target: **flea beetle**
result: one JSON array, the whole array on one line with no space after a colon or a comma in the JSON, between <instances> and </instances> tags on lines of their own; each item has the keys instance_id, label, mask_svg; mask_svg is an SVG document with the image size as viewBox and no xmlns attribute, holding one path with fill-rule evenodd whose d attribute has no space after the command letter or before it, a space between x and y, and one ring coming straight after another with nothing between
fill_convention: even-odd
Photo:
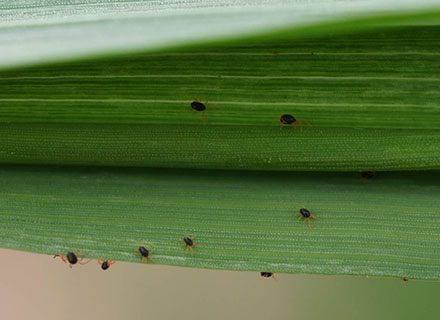
<instances>
[{"instance_id":1,"label":"flea beetle","mask_svg":"<svg viewBox=\"0 0 440 320\"><path fill-rule=\"evenodd\" d=\"M186 246L186 252L188 252L188 250L191 250L191 255L193 255L194 249L193 251L193 247L199 247L199 243L194 241L194 237L190 237L187 235L186 235L183 240L180 240L181 244L180 248Z\"/></svg>"},{"instance_id":2,"label":"flea beetle","mask_svg":"<svg viewBox=\"0 0 440 320\"><path fill-rule=\"evenodd\" d=\"M273 272L260 272L260 276L266 278L272 278L276 281L278 281L275 277Z\"/></svg>"},{"instance_id":3,"label":"flea beetle","mask_svg":"<svg viewBox=\"0 0 440 320\"><path fill-rule=\"evenodd\" d=\"M99 265L101 265L102 270L107 270L111 265L115 263L114 261L108 260L103 260L99 259L98 262Z\"/></svg>"},{"instance_id":4,"label":"flea beetle","mask_svg":"<svg viewBox=\"0 0 440 320\"><path fill-rule=\"evenodd\" d=\"M280 130L282 129L284 125L293 125L294 129L296 129L297 123L298 125L299 123L301 132L303 132L303 123L307 123L310 126L312 126L311 123L306 120L297 120L293 115L289 114L283 114L280 118Z\"/></svg>"},{"instance_id":5,"label":"flea beetle","mask_svg":"<svg viewBox=\"0 0 440 320\"><path fill-rule=\"evenodd\" d=\"M309 228L311 228L311 219L318 219L315 215L311 214L310 210L304 207L300 208L299 213L296 215L299 216L298 221L300 221L303 217L304 219L304 224L307 220L309 224Z\"/></svg>"},{"instance_id":6,"label":"flea beetle","mask_svg":"<svg viewBox=\"0 0 440 320\"><path fill-rule=\"evenodd\" d=\"M194 101L190 103L191 109L186 111L194 113L197 112L201 112L204 125L206 125L205 109L206 110L214 110L219 108L209 107L207 107L208 103L208 97L204 103L202 102L202 98L201 96L199 100L198 100L194 98Z\"/></svg>"},{"instance_id":7,"label":"flea beetle","mask_svg":"<svg viewBox=\"0 0 440 320\"><path fill-rule=\"evenodd\" d=\"M87 262L82 262L83 260L82 254L81 253L77 254L77 252L75 248L73 252L68 252L66 256L65 256L60 253L54 256L53 258L60 257L64 263L69 263L69 267L72 268L72 266L78 263L81 265L83 265L88 263L92 260L88 260ZM79 256L79 260L78 258Z\"/></svg>"},{"instance_id":8,"label":"flea beetle","mask_svg":"<svg viewBox=\"0 0 440 320\"><path fill-rule=\"evenodd\" d=\"M144 263L148 263L148 259L155 263L155 261L151 256L153 252L150 247L147 247L143 242L142 244L135 253L135 254L143 256L142 257L142 262Z\"/></svg>"}]
</instances>

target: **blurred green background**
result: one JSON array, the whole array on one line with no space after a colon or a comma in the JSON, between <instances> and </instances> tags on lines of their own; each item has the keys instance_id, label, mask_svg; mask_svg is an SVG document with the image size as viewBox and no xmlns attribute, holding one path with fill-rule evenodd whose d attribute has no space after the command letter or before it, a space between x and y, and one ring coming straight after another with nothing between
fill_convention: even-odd
<instances>
[{"instance_id":1,"label":"blurred green background","mask_svg":"<svg viewBox=\"0 0 440 320\"><path fill-rule=\"evenodd\" d=\"M440 282L414 281L404 282L399 279L343 276L277 274L278 282L260 277L258 273L196 269L127 263L117 263L103 272L96 261L83 266L75 266L71 269L59 259L54 259L50 256L0 249L1 271L0 280L0 319L117 319L286 319L438 319L440 314L439 296L440 292Z\"/></svg>"}]
</instances>

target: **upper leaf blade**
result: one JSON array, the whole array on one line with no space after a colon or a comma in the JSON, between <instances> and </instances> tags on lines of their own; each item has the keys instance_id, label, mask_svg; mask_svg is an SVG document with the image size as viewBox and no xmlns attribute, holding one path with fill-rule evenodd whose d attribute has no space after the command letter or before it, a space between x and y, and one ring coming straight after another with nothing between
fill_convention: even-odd
<instances>
[{"instance_id":1,"label":"upper leaf blade","mask_svg":"<svg viewBox=\"0 0 440 320\"><path fill-rule=\"evenodd\" d=\"M189 2L173 1L154 2L150 1L73 1L69 0L49 1L36 1L30 0L15 2L3 0L0 5L0 68L26 65L43 62L64 60L108 54L173 47L190 43L242 37L283 29L299 29L353 18L383 16L378 21L374 19L362 25L363 29L381 23L405 21L405 17L420 13L416 20L422 21L440 9L440 4L434 0L407 1L387 0L358 0L346 1L330 0L296 1L292 0L266 1L242 0L238 1L224 0L207 1L199 0ZM386 15L403 15L396 20ZM322 31L327 30L327 25L318 29Z\"/></svg>"}]
</instances>

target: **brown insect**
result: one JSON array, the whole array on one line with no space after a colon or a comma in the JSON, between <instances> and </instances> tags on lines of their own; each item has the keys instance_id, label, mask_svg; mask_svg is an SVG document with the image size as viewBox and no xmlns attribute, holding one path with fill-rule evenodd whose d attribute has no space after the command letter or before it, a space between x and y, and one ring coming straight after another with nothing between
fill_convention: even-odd
<instances>
[{"instance_id":1,"label":"brown insect","mask_svg":"<svg viewBox=\"0 0 440 320\"><path fill-rule=\"evenodd\" d=\"M260 276L266 278L273 278L276 282L278 281L275 277L273 272L260 272Z\"/></svg>"},{"instance_id":2,"label":"brown insect","mask_svg":"<svg viewBox=\"0 0 440 320\"><path fill-rule=\"evenodd\" d=\"M194 237L190 237L187 235L186 235L183 240L180 240L181 244L180 248L181 247L186 246L186 252L188 252L188 250L191 250L191 255L193 255L194 249L193 251L193 247L199 247L199 243L194 241Z\"/></svg>"},{"instance_id":3,"label":"brown insect","mask_svg":"<svg viewBox=\"0 0 440 320\"><path fill-rule=\"evenodd\" d=\"M77 254L77 252L75 248L73 252L68 252L66 256L65 256L60 253L54 256L53 258L60 257L64 263L69 263L69 267L72 268L72 266L78 263L81 265L83 265L88 263L93 260L91 260L91 259L86 262L82 262L83 260L82 254L81 253ZM79 256L79 260L78 258Z\"/></svg>"}]
</instances>

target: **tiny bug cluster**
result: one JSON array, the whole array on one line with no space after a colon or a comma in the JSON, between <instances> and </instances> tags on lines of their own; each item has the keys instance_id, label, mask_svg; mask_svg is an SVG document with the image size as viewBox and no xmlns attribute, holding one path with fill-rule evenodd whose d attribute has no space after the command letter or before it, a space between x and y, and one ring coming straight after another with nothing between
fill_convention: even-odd
<instances>
[{"instance_id":1,"label":"tiny bug cluster","mask_svg":"<svg viewBox=\"0 0 440 320\"><path fill-rule=\"evenodd\" d=\"M77 264L84 265L92 261L92 259L87 260L89 261L83 262L82 253L77 253L77 249L72 250L74 251L69 251L65 256L61 253L56 254L53 258L60 257L64 263L68 263L70 268L72 268L72 266ZM142 262L146 263L150 262L155 263L153 256L152 258L153 251L150 246L148 246L143 242L137 249L134 254L142 257ZM195 254L194 253L194 248L199 246L198 242L194 241L195 237L193 236L185 235L185 237L180 241L182 245L179 247L186 246L186 251L188 254L188 250L191 250L191 255ZM111 260L98 259L98 263L102 270L107 270L110 266L114 264L115 262Z\"/></svg>"}]
</instances>

